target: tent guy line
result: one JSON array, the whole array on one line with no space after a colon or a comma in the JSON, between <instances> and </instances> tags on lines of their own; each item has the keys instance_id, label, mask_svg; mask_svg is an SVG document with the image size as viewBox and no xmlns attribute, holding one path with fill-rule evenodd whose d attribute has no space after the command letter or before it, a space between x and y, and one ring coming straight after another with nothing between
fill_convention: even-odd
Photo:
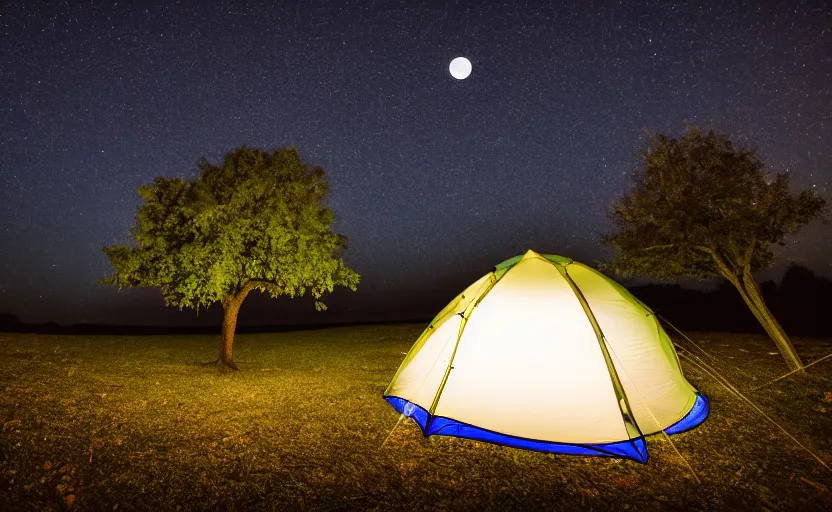
<instances>
[{"instance_id":1,"label":"tent guy line","mask_svg":"<svg viewBox=\"0 0 832 512\"><path fill-rule=\"evenodd\" d=\"M742 374L750 380L754 380L756 378L749 374L737 366L723 359L717 358L706 351L698 344L689 338L685 338L696 348L700 351L712 361L716 363L725 364L731 366L733 369ZM681 334L681 331L668 321L664 316L657 313L657 317L663 322Z\"/></svg>"},{"instance_id":2,"label":"tent guy line","mask_svg":"<svg viewBox=\"0 0 832 512\"><path fill-rule=\"evenodd\" d=\"M808 364L804 365L802 369L793 370L781 376L766 383L751 389L751 392L757 391L770 385L781 380L812 366L816 364L824 361L832 357L832 353L830 353Z\"/></svg>"},{"instance_id":3,"label":"tent guy line","mask_svg":"<svg viewBox=\"0 0 832 512\"><path fill-rule=\"evenodd\" d=\"M682 355L692 364L710 376L727 390L738 397L749 405L762 416L778 428L790 439L809 454L832 474L832 469L821 457L802 443L781 425L762 410L734 386L714 368L705 362L691 351L679 345L674 343L675 346L682 351ZM671 325L679 334L689 341L693 342L683 333Z\"/></svg>"}]
</instances>

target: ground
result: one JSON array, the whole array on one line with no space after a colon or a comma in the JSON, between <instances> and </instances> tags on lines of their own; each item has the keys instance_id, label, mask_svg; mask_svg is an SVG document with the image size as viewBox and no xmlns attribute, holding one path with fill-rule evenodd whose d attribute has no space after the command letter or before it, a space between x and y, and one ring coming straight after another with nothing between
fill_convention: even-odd
<instances>
[{"instance_id":1,"label":"ground","mask_svg":"<svg viewBox=\"0 0 832 512\"><path fill-rule=\"evenodd\" d=\"M571 509L589 510L832 509L832 473L751 407L700 368L703 362L713 367L763 411L832 467L832 358L811 367L805 376L796 375L754 390L787 371L773 344L762 336L715 333L688 333L709 355L702 354L687 339L677 338L685 374L711 401L712 415L701 427L672 437L650 436L648 465L613 459L550 455L453 438L424 438L411 420L402 421L380 396L423 325L382 325L238 336L235 355L241 371L233 372L198 364L216 357L220 336L60 336L0 333L3 361L0 384L0 510L355 510L440 509L466 510ZM797 338L795 344L807 363L832 352L832 340Z\"/></svg>"}]
</instances>

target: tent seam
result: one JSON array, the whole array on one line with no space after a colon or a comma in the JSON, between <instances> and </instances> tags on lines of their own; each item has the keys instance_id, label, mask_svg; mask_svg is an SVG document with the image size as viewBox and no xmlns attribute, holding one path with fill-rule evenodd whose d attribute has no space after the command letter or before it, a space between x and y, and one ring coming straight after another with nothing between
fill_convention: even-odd
<instances>
[{"instance_id":1,"label":"tent seam","mask_svg":"<svg viewBox=\"0 0 832 512\"><path fill-rule=\"evenodd\" d=\"M636 420L635 415L617 371L606 347L606 339L589 304L580 289L568 273L565 267L557 266L562 277L566 280L578 301L580 302L591 325L596 335L596 338L605 360L612 383L616 394L620 394L628 411L626 414L629 418L638 433L640 438L644 438L644 435ZM621 406L620 401L616 400L617 405L621 414L622 421L626 422L625 413Z\"/></svg>"},{"instance_id":2,"label":"tent seam","mask_svg":"<svg viewBox=\"0 0 832 512\"><path fill-rule=\"evenodd\" d=\"M435 415L435 411L448 380L459 345L461 337L470 317L474 311L484 299L505 276L509 272L517 266L517 263L510 267L498 278L495 271L489 273L494 276L494 282L485 290L480 295L476 300L471 303L469 316L461 315L463 319L460 325L455 345L442 380L432 403L428 411L429 417L427 423L428 426L432 422Z\"/></svg>"}]
</instances>

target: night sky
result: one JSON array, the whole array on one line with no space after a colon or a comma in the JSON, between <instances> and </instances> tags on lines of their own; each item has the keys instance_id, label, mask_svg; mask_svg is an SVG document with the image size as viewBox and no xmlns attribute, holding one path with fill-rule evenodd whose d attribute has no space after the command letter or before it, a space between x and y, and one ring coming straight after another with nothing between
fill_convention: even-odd
<instances>
[{"instance_id":1,"label":"night sky","mask_svg":"<svg viewBox=\"0 0 832 512\"><path fill-rule=\"evenodd\" d=\"M759 150L760 159L777 171L789 171L794 188L813 187L829 200L832 189L832 5L824 2L427 2L328 1L285 2L159 2L4 2L0 10L0 309L30 322L157 324L219 324L217 311L201 314L164 307L158 290L121 290L100 286L96 280L113 272L100 247L125 242L140 201L135 189L159 175L194 178L199 157L217 162L224 153L242 144L268 149L295 144L306 162L324 167L332 186L330 205L339 216L334 229L350 238L344 260L362 276L359 293L337 292L326 313L316 313L311 301L248 299L241 313L240 324L351 321L430 317L466 285L498 262L531 248L592 263L608 254L598 238L611 227L605 216L612 202L627 191L647 131L680 135L686 121L712 126ZM832 277L832 238L829 227L817 224L791 240L781 253L783 261L797 260L821 275ZM458 81L447 72L450 60L463 55L473 63L472 76Z\"/></svg>"}]
</instances>

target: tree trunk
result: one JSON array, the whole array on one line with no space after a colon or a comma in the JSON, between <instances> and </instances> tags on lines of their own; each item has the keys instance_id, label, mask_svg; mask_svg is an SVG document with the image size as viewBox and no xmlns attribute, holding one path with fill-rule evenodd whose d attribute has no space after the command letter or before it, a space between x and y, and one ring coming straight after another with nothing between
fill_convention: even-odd
<instances>
[{"instance_id":1,"label":"tree trunk","mask_svg":"<svg viewBox=\"0 0 832 512\"><path fill-rule=\"evenodd\" d=\"M729 279L736 288L751 311L773 341L784 358L789 369L803 371L803 364L788 336L769 310L764 300L754 277L748 272L743 272L743 276Z\"/></svg>"},{"instance_id":2,"label":"tree trunk","mask_svg":"<svg viewBox=\"0 0 832 512\"><path fill-rule=\"evenodd\" d=\"M224 317L222 327L222 342L219 360L226 366L236 371L238 368L233 360L233 344L236 326L239 310L249 291L245 286L240 292L227 298L223 303L224 311Z\"/></svg>"}]
</instances>

